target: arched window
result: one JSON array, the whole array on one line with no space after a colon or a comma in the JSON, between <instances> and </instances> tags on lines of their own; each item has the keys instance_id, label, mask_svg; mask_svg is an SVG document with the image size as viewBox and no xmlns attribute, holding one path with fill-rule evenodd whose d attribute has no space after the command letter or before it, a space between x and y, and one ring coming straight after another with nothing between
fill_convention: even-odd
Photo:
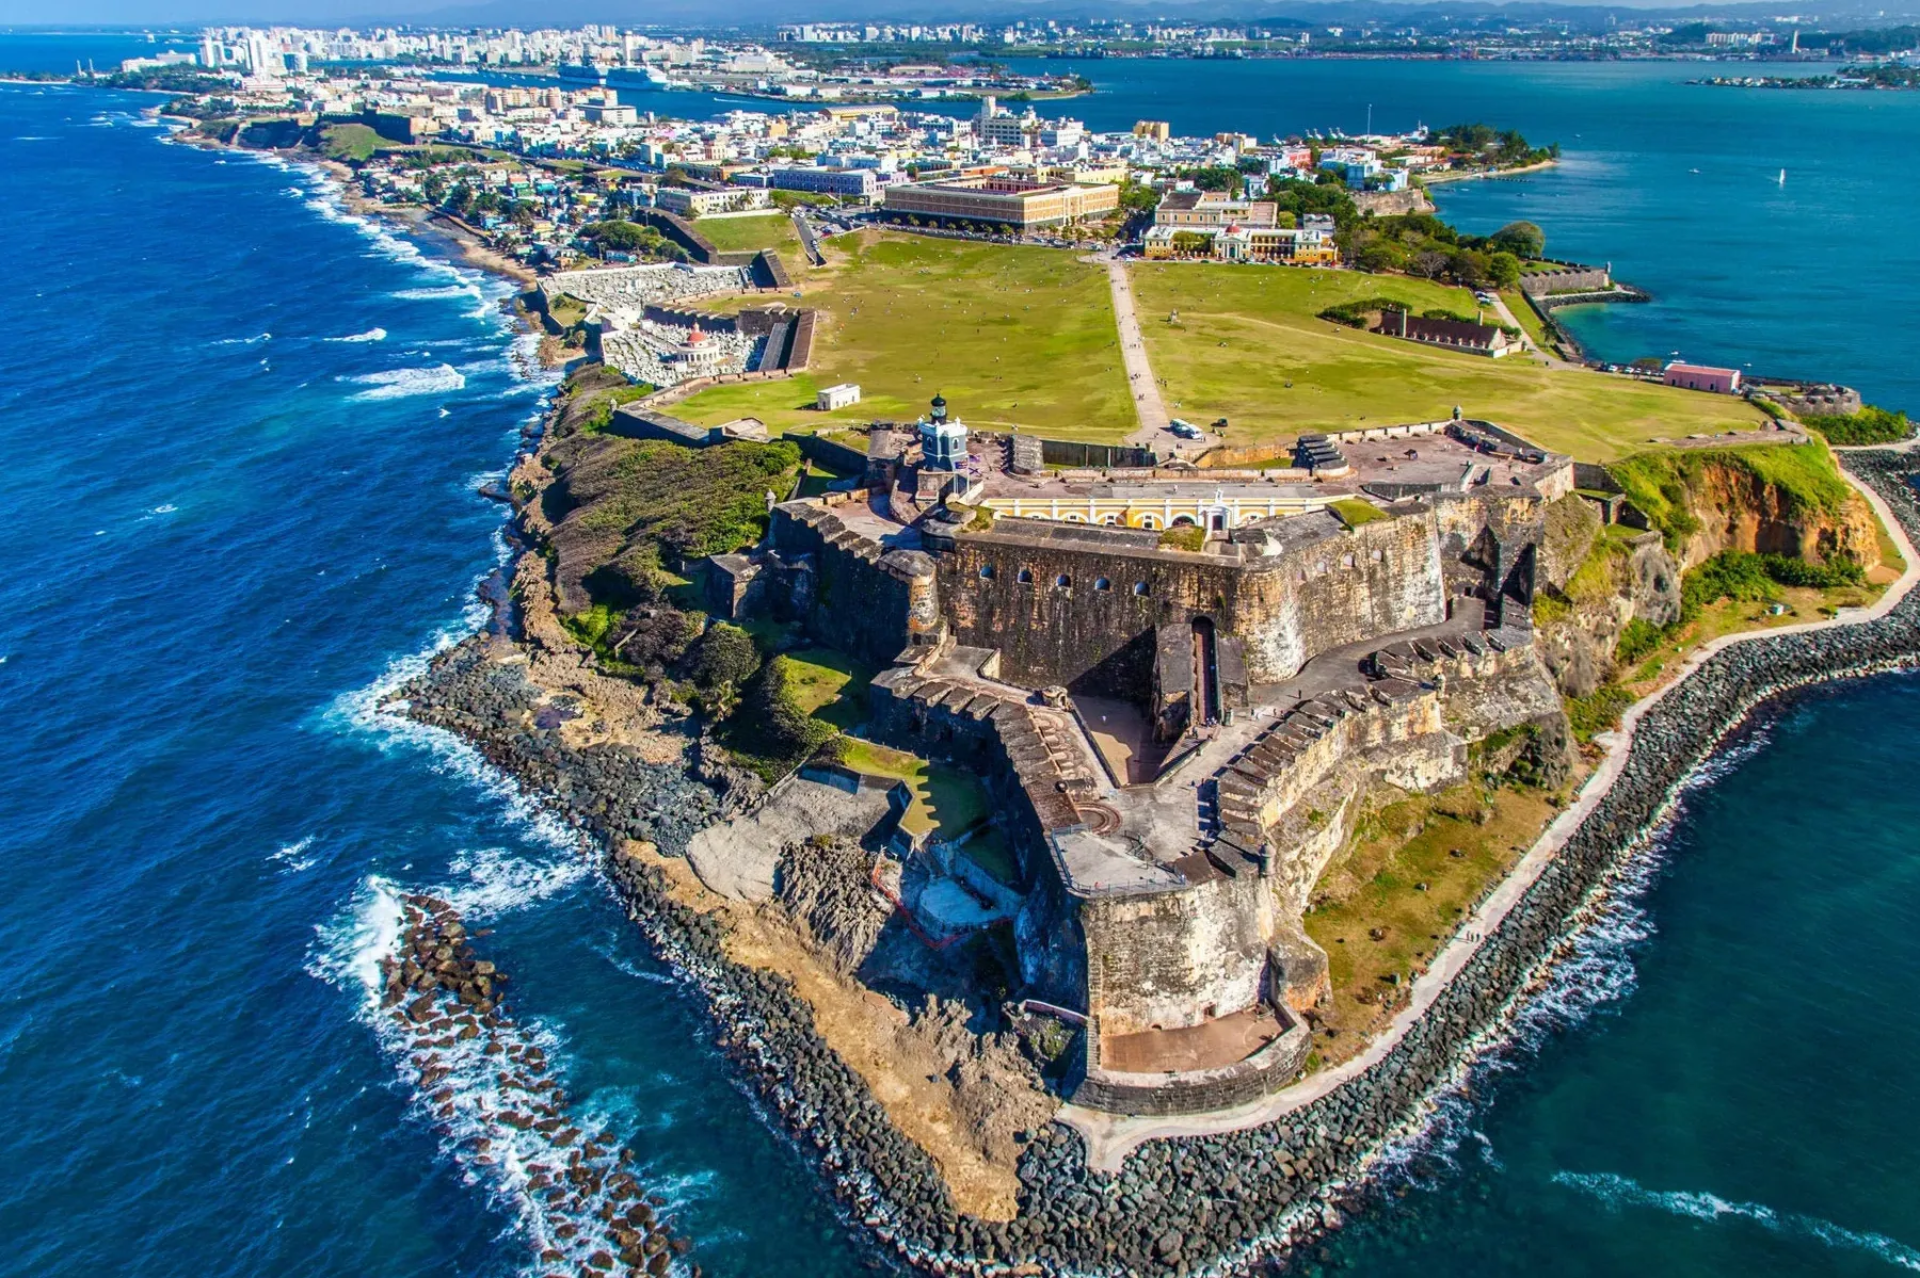
<instances>
[{"instance_id":1,"label":"arched window","mask_svg":"<svg viewBox=\"0 0 1920 1278\"><path fill-rule=\"evenodd\" d=\"M1143 597L1149 595L1149 590L1148 583L1144 581L1139 581L1133 584L1133 595Z\"/></svg>"},{"instance_id":2,"label":"arched window","mask_svg":"<svg viewBox=\"0 0 1920 1278\"><path fill-rule=\"evenodd\" d=\"M1101 592L1110 591L1111 587L1111 583L1109 579L1104 577L1098 577L1094 583L1094 589Z\"/></svg>"},{"instance_id":3,"label":"arched window","mask_svg":"<svg viewBox=\"0 0 1920 1278\"><path fill-rule=\"evenodd\" d=\"M1017 582L1023 584L1031 584L1033 580L1033 575L1030 569L1024 568L1018 570L1016 578Z\"/></svg>"},{"instance_id":4,"label":"arched window","mask_svg":"<svg viewBox=\"0 0 1920 1278\"><path fill-rule=\"evenodd\" d=\"M988 563L981 565L979 569L979 577L984 580L991 580L994 576L994 569L992 564Z\"/></svg>"},{"instance_id":5,"label":"arched window","mask_svg":"<svg viewBox=\"0 0 1920 1278\"><path fill-rule=\"evenodd\" d=\"M1162 526L1158 516L1150 514L1140 516L1140 526L1145 529L1150 530L1158 530Z\"/></svg>"},{"instance_id":6,"label":"arched window","mask_svg":"<svg viewBox=\"0 0 1920 1278\"><path fill-rule=\"evenodd\" d=\"M1067 589L1071 588L1072 583L1070 575L1063 573L1057 576L1055 580L1056 587L1063 589Z\"/></svg>"}]
</instances>

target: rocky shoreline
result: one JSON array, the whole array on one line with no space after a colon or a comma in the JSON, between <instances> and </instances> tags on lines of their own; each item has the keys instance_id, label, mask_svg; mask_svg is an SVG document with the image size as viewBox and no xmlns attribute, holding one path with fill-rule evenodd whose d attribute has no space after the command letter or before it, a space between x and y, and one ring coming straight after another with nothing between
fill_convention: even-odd
<instances>
[{"instance_id":1,"label":"rocky shoreline","mask_svg":"<svg viewBox=\"0 0 1920 1278\"><path fill-rule=\"evenodd\" d=\"M1737 642L1709 658L1642 715L1616 780L1501 924L1392 1050L1358 1078L1271 1123L1232 1133L1151 1141L1129 1155L1116 1175L1091 1171L1079 1135L1057 1123L1033 1134L1020 1160L1020 1215L1007 1223L958 1214L930 1156L900 1134L860 1077L814 1032L811 1011L783 978L729 960L721 923L676 900L649 844L673 855L723 803L695 774L643 762L618 746L574 747L537 724L535 691L516 667L488 651L500 638L479 636L438 657L429 675L406 692L416 716L462 734L591 838L629 915L700 997L715 1021L719 1043L742 1079L831 1186L849 1222L907 1268L942 1274L1188 1274L1243 1271L1338 1225L1342 1208L1363 1195L1369 1165L1384 1145L1423 1126L1436 1093L1458 1079L1551 969L1606 882L1631 860L1686 778L1760 701L1814 682L1920 664L1920 591L1874 621ZM1882 496L1910 537L1920 541L1920 505L1906 479L1914 464L1898 453L1860 452L1847 455L1846 466Z\"/></svg>"},{"instance_id":2,"label":"rocky shoreline","mask_svg":"<svg viewBox=\"0 0 1920 1278\"><path fill-rule=\"evenodd\" d=\"M472 1167L486 1171L518 1200L538 1266L590 1275L618 1272L661 1278L690 1247L660 1218L666 1199L645 1193L629 1165L634 1157L613 1132L584 1129L570 1120L565 1092L552 1076L545 1051L517 1026L503 1004L508 975L475 952L473 937L449 903L424 894L407 894L399 899L399 949L380 961L380 1004L387 1023L404 1046L408 1069L440 1132ZM685 1269L698 1278L697 1264Z\"/></svg>"}]
</instances>

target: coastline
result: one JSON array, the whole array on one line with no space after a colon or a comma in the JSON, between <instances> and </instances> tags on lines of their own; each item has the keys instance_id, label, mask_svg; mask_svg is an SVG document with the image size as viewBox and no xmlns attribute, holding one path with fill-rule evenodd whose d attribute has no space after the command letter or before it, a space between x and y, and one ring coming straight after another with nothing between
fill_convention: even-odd
<instances>
[{"instance_id":1,"label":"coastline","mask_svg":"<svg viewBox=\"0 0 1920 1278\"><path fill-rule=\"evenodd\" d=\"M1228 1272L1340 1223L1338 1205L1367 1180L1381 1147L1422 1127L1433 1096L1455 1081L1552 960L1554 946L1568 934L1564 926L1539 943L1543 957L1519 968L1508 997L1465 1038L1418 1035L1429 1017L1455 1014L1441 999L1458 992L1476 959L1509 968L1516 957L1478 939L1464 949L1452 979L1435 979L1426 1005L1409 1009L1398 1037L1353 1075L1281 1112L1305 1120L1284 1132L1175 1133L1143 1155L1136 1144L1104 1168L1055 1128L1039 1135L1021 1169L1031 1206L1013 1227L958 1218L926 1155L902 1136L862 1082L812 1031L809 1009L778 978L734 962L715 921L674 900L662 870L631 837L605 830L591 806L596 790L559 797L509 751L487 756L543 802L560 807L577 828L600 836L602 865L635 922L705 1003L725 1048L787 1130L783 1133L834 1186L849 1226L887 1245L908 1264L984 1273L1087 1271L1071 1257L1056 1262L1054 1236L1075 1229L1100 1234L1072 1201L1095 1193L1104 1204L1147 1192L1168 1210L1140 1212L1157 1234L1149 1240L1149 1257L1169 1235L1183 1239L1170 1249L1181 1263L1197 1258L1185 1240L1211 1229L1173 1196L1169 1149L1202 1160L1201 1198L1216 1194L1253 1164L1279 1153L1282 1167L1305 1166L1306 1175L1285 1174L1287 1200L1234 1250L1201 1260L1194 1272ZM1690 660L1686 676L1635 706L1608 758L1619 763L1603 787L1590 780L1562 841L1568 845L1589 820L1621 820L1608 806L1618 784L1630 802L1635 732L1668 693L1684 687L1731 643ZM1426 1065L1396 1056L1402 1051L1448 1061L1437 1082L1391 1090L1392 1104L1342 1096L1345 1087L1378 1085L1368 1074ZM1905 602L1905 589L1877 615L1729 639L1759 641L1819 635L1884 619ZM1799 685L1788 681L1753 693L1718 731L1701 734L1697 751L1708 753L1757 701ZM1524 930L1534 923L1516 912L1557 862L1548 854L1493 925L1517 918ZM1879 498L1868 497L1907 550L1906 527ZM1666 811L1684 771L1666 786L1647 821ZM1879 667L1871 664L1825 670L1808 678L1827 679ZM678 778L655 780L656 793L695 778L697 763ZM1615 863L1632 855L1638 836L1614 849ZM358 216L395 216L389 209L348 207ZM1909 552L1907 586L1916 572Z\"/></svg>"},{"instance_id":2,"label":"coastline","mask_svg":"<svg viewBox=\"0 0 1920 1278\"><path fill-rule=\"evenodd\" d=\"M1502 178L1538 172L1557 167L1561 160L1551 159L1516 167L1422 175L1421 182L1427 186L1464 181Z\"/></svg>"}]
</instances>

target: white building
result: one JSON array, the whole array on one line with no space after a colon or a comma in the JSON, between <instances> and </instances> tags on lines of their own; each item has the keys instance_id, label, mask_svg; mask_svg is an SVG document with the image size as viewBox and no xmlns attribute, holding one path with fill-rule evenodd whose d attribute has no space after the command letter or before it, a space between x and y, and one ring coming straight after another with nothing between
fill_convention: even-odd
<instances>
[{"instance_id":1,"label":"white building","mask_svg":"<svg viewBox=\"0 0 1920 1278\"><path fill-rule=\"evenodd\" d=\"M816 407L818 411L833 411L849 407L860 402L861 390L857 384L841 383L818 390Z\"/></svg>"}]
</instances>

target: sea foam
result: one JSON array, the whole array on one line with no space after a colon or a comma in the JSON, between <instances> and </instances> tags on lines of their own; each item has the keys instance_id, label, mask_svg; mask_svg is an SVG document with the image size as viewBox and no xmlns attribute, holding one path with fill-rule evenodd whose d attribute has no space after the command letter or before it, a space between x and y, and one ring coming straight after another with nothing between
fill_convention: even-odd
<instances>
[{"instance_id":1,"label":"sea foam","mask_svg":"<svg viewBox=\"0 0 1920 1278\"><path fill-rule=\"evenodd\" d=\"M350 377L346 380L368 387L350 396L355 401L385 400L425 394L443 393L463 389L466 384L466 377L452 366L444 363L434 367L390 370Z\"/></svg>"},{"instance_id":2,"label":"sea foam","mask_svg":"<svg viewBox=\"0 0 1920 1278\"><path fill-rule=\"evenodd\" d=\"M1814 1241L1835 1249L1864 1252L1899 1268L1920 1272L1920 1251L1880 1233L1851 1230L1818 1217L1780 1212L1761 1204L1725 1200L1709 1192L1652 1190L1627 1177L1609 1173L1579 1173L1563 1171L1553 1174L1552 1182L1591 1196L1610 1210L1651 1209L1703 1222L1746 1221L1779 1236Z\"/></svg>"}]
</instances>

